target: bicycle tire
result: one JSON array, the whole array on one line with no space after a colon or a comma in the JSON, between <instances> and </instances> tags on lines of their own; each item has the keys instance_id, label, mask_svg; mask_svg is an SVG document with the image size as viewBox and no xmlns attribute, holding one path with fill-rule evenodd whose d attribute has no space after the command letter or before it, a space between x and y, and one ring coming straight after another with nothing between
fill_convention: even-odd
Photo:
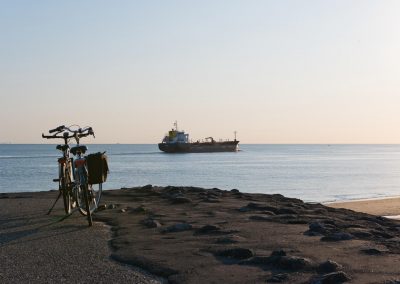
<instances>
[{"instance_id":1,"label":"bicycle tire","mask_svg":"<svg viewBox=\"0 0 400 284\"><path fill-rule=\"evenodd\" d=\"M65 173L65 167L62 167L60 180L59 183L59 188L62 193L63 200L64 210L66 214L70 214L71 212L71 197L70 192L68 189L69 183L69 179Z\"/></svg>"},{"instance_id":2,"label":"bicycle tire","mask_svg":"<svg viewBox=\"0 0 400 284\"><path fill-rule=\"evenodd\" d=\"M87 218L89 226L92 226L93 222L92 221L92 214L90 210L89 203L90 203L89 198L89 194L87 184L82 185L80 186L83 187L83 192L85 203L87 215Z\"/></svg>"},{"instance_id":3,"label":"bicycle tire","mask_svg":"<svg viewBox=\"0 0 400 284\"><path fill-rule=\"evenodd\" d=\"M98 184L92 185L88 184L89 208L91 213L92 213L96 210L99 205L101 199L102 191L102 184ZM85 216L87 215L87 211L86 206L84 202L83 193L82 189L78 189L76 192L77 194L76 199L78 207L80 213Z\"/></svg>"}]
</instances>

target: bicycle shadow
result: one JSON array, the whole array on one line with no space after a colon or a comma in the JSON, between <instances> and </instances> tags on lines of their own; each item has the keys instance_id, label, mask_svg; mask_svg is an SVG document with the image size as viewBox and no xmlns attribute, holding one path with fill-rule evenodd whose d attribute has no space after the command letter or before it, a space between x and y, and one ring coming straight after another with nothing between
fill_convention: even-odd
<instances>
[{"instance_id":1,"label":"bicycle shadow","mask_svg":"<svg viewBox=\"0 0 400 284\"><path fill-rule=\"evenodd\" d=\"M22 240L25 243L31 242L39 240L55 238L55 237L63 235L63 236L87 229L88 227L86 222L72 223L65 223L61 226L55 226L62 223L66 219L72 216L69 215L59 215L46 218L46 220L39 220L36 224L30 223L24 224L12 224L6 228L1 228L0 233L0 248L9 245L17 245L21 243ZM23 220L24 222L28 221L24 218L14 218L13 222ZM21 228L20 230L9 232L3 232L6 230L11 230L17 228ZM54 230L51 229L53 225ZM39 235L36 238L35 235ZM25 228L30 227L32 228Z\"/></svg>"}]
</instances>

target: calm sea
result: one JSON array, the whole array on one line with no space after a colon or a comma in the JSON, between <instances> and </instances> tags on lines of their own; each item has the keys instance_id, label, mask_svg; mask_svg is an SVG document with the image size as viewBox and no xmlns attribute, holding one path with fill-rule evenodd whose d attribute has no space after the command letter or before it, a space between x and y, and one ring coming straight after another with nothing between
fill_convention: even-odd
<instances>
[{"instance_id":1,"label":"calm sea","mask_svg":"<svg viewBox=\"0 0 400 284\"><path fill-rule=\"evenodd\" d=\"M142 186L148 184L163 186L171 185L182 186L194 186L229 190L235 188L243 192L262 193L280 193L286 196L300 198L306 201L327 201L382 197L400 195L400 145L240 145L241 152L233 153L168 154L160 152L156 145L135 145L88 145L90 152L107 151L111 171L108 180L104 185L105 189L113 189L125 187ZM58 188L51 180L57 177L57 158L59 154L54 145L22 145L0 144L0 192L40 191Z\"/></svg>"}]
</instances>

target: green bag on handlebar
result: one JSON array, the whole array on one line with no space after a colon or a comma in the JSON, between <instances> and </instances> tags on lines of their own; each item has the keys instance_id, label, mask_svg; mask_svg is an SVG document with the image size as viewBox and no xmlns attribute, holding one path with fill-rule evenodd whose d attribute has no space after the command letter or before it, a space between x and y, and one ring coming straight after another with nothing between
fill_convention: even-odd
<instances>
[{"instance_id":1,"label":"green bag on handlebar","mask_svg":"<svg viewBox=\"0 0 400 284\"><path fill-rule=\"evenodd\" d=\"M96 184L103 183L106 181L109 170L108 166L107 157L105 153L97 152L99 153L89 154L86 158L87 165L88 169L88 183L91 184Z\"/></svg>"}]
</instances>

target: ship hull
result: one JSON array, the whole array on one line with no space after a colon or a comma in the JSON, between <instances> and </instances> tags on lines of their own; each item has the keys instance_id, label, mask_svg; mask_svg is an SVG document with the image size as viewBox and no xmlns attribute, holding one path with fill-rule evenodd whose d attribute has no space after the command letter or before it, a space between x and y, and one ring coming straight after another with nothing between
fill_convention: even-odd
<instances>
[{"instance_id":1,"label":"ship hull","mask_svg":"<svg viewBox=\"0 0 400 284\"><path fill-rule=\"evenodd\" d=\"M219 142L185 143L159 143L158 146L161 151L168 153L197 153L220 152L234 152L238 150L238 145L239 141L228 141L226 142Z\"/></svg>"}]
</instances>

